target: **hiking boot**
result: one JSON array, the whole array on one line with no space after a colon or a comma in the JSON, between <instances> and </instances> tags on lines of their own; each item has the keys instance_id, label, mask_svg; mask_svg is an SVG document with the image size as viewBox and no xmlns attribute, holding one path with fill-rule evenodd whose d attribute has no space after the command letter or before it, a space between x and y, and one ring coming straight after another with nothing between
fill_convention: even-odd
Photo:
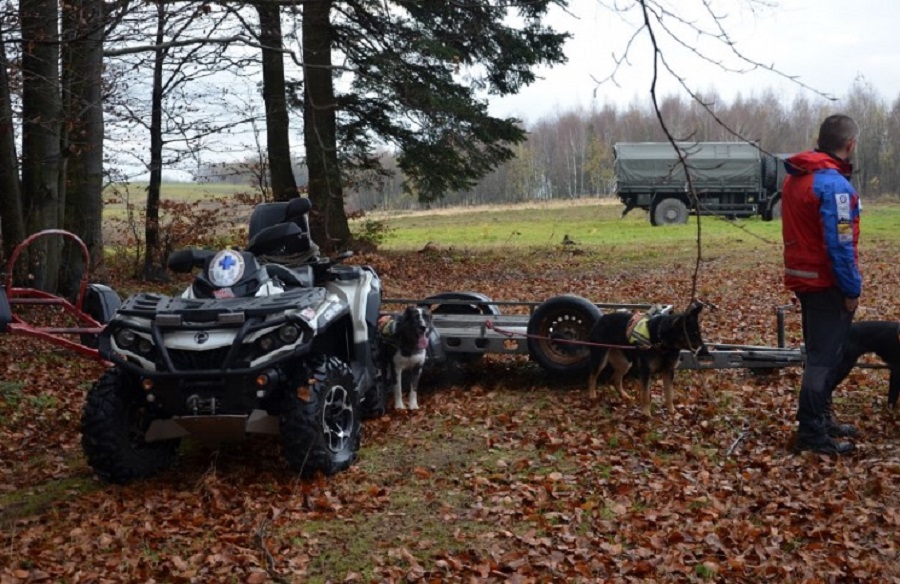
<instances>
[{"instance_id":1,"label":"hiking boot","mask_svg":"<svg viewBox=\"0 0 900 584\"><path fill-rule=\"evenodd\" d=\"M834 438L841 437L856 437L858 432L855 426L848 424L840 424L835 421L830 399L826 406L824 417L824 422L826 430L829 436Z\"/></svg>"},{"instance_id":2,"label":"hiking boot","mask_svg":"<svg viewBox=\"0 0 900 584\"><path fill-rule=\"evenodd\" d=\"M852 438L857 436L858 432L855 426L848 424L840 424L836 422L831 418L827 418L826 421L828 435L833 438L844 437Z\"/></svg>"},{"instance_id":3,"label":"hiking boot","mask_svg":"<svg viewBox=\"0 0 900 584\"><path fill-rule=\"evenodd\" d=\"M852 453L856 448L854 444L850 442L837 441L828 435L799 433L797 432L793 450L796 453L807 451L820 454L833 455L844 455Z\"/></svg>"}]
</instances>

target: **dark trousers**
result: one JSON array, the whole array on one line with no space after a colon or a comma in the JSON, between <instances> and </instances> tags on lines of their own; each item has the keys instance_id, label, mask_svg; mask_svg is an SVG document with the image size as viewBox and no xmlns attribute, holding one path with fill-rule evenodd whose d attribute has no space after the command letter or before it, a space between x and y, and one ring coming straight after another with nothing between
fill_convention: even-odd
<instances>
[{"instance_id":1,"label":"dark trousers","mask_svg":"<svg viewBox=\"0 0 900 584\"><path fill-rule=\"evenodd\" d=\"M854 314L845 309L843 295L838 289L833 288L822 291L797 294L801 307L803 336L806 353L806 362L802 377L797 416L800 432L820 435L826 433L825 416L830 410L831 396L834 386L834 381L841 359L844 345Z\"/></svg>"}]
</instances>

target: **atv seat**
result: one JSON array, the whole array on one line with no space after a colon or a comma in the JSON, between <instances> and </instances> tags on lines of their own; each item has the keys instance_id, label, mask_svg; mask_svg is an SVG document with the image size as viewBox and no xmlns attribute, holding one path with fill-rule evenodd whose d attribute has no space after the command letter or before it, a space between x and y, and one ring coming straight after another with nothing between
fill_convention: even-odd
<instances>
[{"instance_id":1,"label":"atv seat","mask_svg":"<svg viewBox=\"0 0 900 584\"><path fill-rule=\"evenodd\" d=\"M309 234L307 214L311 207L309 200L304 198L295 198L288 202L263 203L256 207L250 217L248 251L258 254L277 255L288 255L309 252L312 246Z\"/></svg>"},{"instance_id":2,"label":"atv seat","mask_svg":"<svg viewBox=\"0 0 900 584\"><path fill-rule=\"evenodd\" d=\"M286 287L312 287L314 284L314 275L312 266L308 264L299 266L294 266L289 268L280 264L265 264L265 268L269 276L280 280Z\"/></svg>"},{"instance_id":3,"label":"atv seat","mask_svg":"<svg viewBox=\"0 0 900 584\"><path fill-rule=\"evenodd\" d=\"M311 208L311 203L308 199L299 197L287 202L276 202L259 204L254 208L249 221L249 238L251 239L259 233L264 228L273 226L279 223L289 222L297 224L305 234L309 234L309 228L307 215Z\"/></svg>"}]
</instances>

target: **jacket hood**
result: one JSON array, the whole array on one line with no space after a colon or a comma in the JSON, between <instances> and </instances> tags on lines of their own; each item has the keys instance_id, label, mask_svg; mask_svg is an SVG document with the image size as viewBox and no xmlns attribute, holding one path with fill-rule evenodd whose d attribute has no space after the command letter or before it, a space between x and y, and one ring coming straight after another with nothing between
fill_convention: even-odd
<instances>
[{"instance_id":1,"label":"jacket hood","mask_svg":"<svg viewBox=\"0 0 900 584\"><path fill-rule=\"evenodd\" d=\"M816 150L813 150L799 153L785 160L785 168L787 173L794 175L799 175L808 174L819 170L830 169L836 170L846 177L850 177L852 173L852 164L827 153Z\"/></svg>"}]
</instances>

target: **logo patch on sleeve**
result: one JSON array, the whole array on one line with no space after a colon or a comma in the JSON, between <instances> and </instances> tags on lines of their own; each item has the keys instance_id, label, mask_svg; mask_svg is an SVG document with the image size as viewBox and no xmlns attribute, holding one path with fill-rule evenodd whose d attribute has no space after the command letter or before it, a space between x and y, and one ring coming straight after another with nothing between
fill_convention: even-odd
<instances>
[{"instance_id":1,"label":"logo patch on sleeve","mask_svg":"<svg viewBox=\"0 0 900 584\"><path fill-rule=\"evenodd\" d=\"M835 195L837 211L837 218L839 222L849 222L851 218L851 195L848 193L839 193Z\"/></svg>"}]
</instances>

